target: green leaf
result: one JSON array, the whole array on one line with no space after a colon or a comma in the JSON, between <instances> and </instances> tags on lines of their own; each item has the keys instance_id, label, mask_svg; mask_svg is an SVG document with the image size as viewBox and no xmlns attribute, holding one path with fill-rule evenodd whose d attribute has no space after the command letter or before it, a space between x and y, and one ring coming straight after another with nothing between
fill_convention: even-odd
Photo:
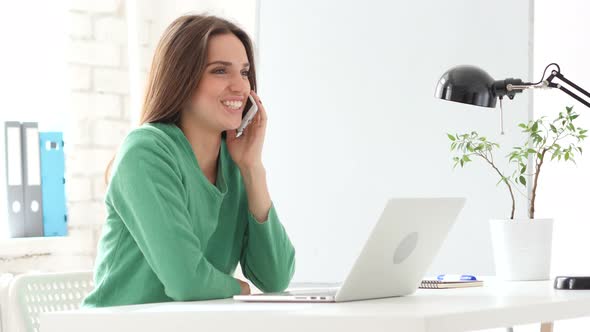
<instances>
[{"instance_id":1,"label":"green leaf","mask_svg":"<svg viewBox=\"0 0 590 332\"><path fill-rule=\"evenodd\" d=\"M565 161L569 160L570 156L570 154L571 153L567 152L565 154L564 160L565 158Z\"/></svg>"},{"instance_id":2,"label":"green leaf","mask_svg":"<svg viewBox=\"0 0 590 332\"><path fill-rule=\"evenodd\" d=\"M556 127L552 124L550 124L551 131L554 133L557 133L557 131Z\"/></svg>"},{"instance_id":3,"label":"green leaf","mask_svg":"<svg viewBox=\"0 0 590 332\"><path fill-rule=\"evenodd\" d=\"M534 132L536 132L538 128L538 122L535 122L532 127L531 130Z\"/></svg>"},{"instance_id":4,"label":"green leaf","mask_svg":"<svg viewBox=\"0 0 590 332\"><path fill-rule=\"evenodd\" d=\"M527 166L525 165L521 168L520 173L522 174L526 172Z\"/></svg>"},{"instance_id":5,"label":"green leaf","mask_svg":"<svg viewBox=\"0 0 590 332\"><path fill-rule=\"evenodd\" d=\"M526 185L526 180L524 176L520 176L519 179L519 180L522 185Z\"/></svg>"},{"instance_id":6,"label":"green leaf","mask_svg":"<svg viewBox=\"0 0 590 332\"><path fill-rule=\"evenodd\" d=\"M524 129L528 128L527 127L526 125L527 124L522 123L518 124L518 126Z\"/></svg>"},{"instance_id":7,"label":"green leaf","mask_svg":"<svg viewBox=\"0 0 590 332\"><path fill-rule=\"evenodd\" d=\"M447 133L448 138L452 141L456 141L456 138L452 135Z\"/></svg>"}]
</instances>

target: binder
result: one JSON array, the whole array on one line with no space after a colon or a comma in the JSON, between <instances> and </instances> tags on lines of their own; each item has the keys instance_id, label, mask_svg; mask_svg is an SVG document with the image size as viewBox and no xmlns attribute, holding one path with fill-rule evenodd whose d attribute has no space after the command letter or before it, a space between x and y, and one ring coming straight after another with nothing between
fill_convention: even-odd
<instances>
[{"instance_id":1,"label":"binder","mask_svg":"<svg viewBox=\"0 0 590 332\"><path fill-rule=\"evenodd\" d=\"M61 132L40 132L41 175L43 210L43 224L44 236L63 236L67 235L67 218L65 188L65 163L63 135Z\"/></svg>"},{"instance_id":2,"label":"binder","mask_svg":"<svg viewBox=\"0 0 590 332\"><path fill-rule=\"evenodd\" d=\"M5 149L6 171L6 180L8 220L8 231L10 237L21 237L25 236L24 208L24 191L22 165L23 160L22 147L22 139L21 126L20 122L5 122Z\"/></svg>"},{"instance_id":3,"label":"binder","mask_svg":"<svg viewBox=\"0 0 590 332\"><path fill-rule=\"evenodd\" d=\"M41 181L40 148L40 144L38 126L36 122L26 122L22 124L22 143L23 165L24 201L24 231L26 237L32 237L43 236L43 223L42 212L43 206L42 202Z\"/></svg>"}]
</instances>

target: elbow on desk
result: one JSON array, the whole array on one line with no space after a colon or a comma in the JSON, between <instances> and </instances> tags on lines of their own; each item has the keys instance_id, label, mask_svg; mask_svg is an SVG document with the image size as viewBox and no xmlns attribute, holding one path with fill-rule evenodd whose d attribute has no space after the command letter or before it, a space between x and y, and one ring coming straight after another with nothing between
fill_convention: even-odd
<instances>
[{"instance_id":1,"label":"elbow on desk","mask_svg":"<svg viewBox=\"0 0 590 332\"><path fill-rule=\"evenodd\" d=\"M189 301L200 300L198 294L195 294L195 286L189 287L185 286L182 284L175 284L173 285L165 285L165 292L168 297L175 301Z\"/></svg>"},{"instance_id":2,"label":"elbow on desk","mask_svg":"<svg viewBox=\"0 0 590 332\"><path fill-rule=\"evenodd\" d=\"M278 266L274 271L269 273L272 277L267 280L261 281L257 283L257 287L262 291L266 293L277 292L281 292L287 289L293 276L295 268L295 260L293 255L288 261L288 263L282 266Z\"/></svg>"},{"instance_id":3,"label":"elbow on desk","mask_svg":"<svg viewBox=\"0 0 590 332\"><path fill-rule=\"evenodd\" d=\"M232 295L230 290L224 290L221 284L207 285L204 280L194 280L197 278L177 278L174 282L164 283L164 291L166 295L174 301L193 301L208 300L226 298Z\"/></svg>"},{"instance_id":4,"label":"elbow on desk","mask_svg":"<svg viewBox=\"0 0 590 332\"><path fill-rule=\"evenodd\" d=\"M175 285L177 286L171 287L166 287L165 293L169 297L174 301L178 301L182 302L189 301L194 301L209 300L225 298L229 297L229 295L223 294L220 292L216 292L212 289L200 288L196 285L193 285L186 287Z\"/></svg>"}]
</instances>

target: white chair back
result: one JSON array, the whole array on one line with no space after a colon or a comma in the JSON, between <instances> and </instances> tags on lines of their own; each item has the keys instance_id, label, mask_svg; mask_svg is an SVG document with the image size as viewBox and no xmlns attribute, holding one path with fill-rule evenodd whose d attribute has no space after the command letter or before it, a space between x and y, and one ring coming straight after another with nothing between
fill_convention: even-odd
<instances>
[{"instance_id":1,"label":"white chair back","mask_svg":"<svg viewBox=\"0 0 590 332\"><path fill-rule=\"evenodd\" d=\"M0 276L0 332L4 332L8 331L7 320L8 319L4 316L8 316L8 290L10 283L14 277L11 273L2 273Z\"/></svg>"},{"instance_id":2,"label":"white chair back","mask_svg":"<svg viewBox=\"0 0 590 332\"><path fill-rule=\"evenodd\" d=\"M85 296L94 288L93 271L81 271L82 272L46 273L23 274L14 277L10 283L8 293L8 315L3 315L8 321L8 330L2 332L39 332L39 319L40 313L78 309Z\"/></svg>"}]
</instances>

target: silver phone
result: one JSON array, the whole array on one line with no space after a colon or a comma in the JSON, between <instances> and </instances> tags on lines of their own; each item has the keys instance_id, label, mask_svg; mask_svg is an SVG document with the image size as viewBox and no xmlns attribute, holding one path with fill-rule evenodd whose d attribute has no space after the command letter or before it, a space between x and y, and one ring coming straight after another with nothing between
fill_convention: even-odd
<instances>
[{"instance_id":1,"label":"silver phone","mask_svg":"<svg viewBox=\"0 0 590 332\"><path fill-rule=\"evenodd\" d=\"M240 137L243 133L244 129L248 126L257 112L258 111L258 107L254 99L250 94L248 97L251 103L251 105L247 112L243 116L241 124L237 130L236 137Z\"/></svg>"}]
</instances>

